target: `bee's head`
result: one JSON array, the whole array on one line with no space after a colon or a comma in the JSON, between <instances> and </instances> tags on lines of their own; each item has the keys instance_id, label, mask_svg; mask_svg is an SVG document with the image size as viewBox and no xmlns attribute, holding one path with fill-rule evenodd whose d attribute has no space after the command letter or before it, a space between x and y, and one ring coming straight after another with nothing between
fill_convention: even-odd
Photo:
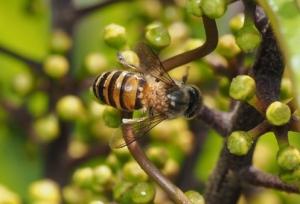
<instances>
[{"instance_id":1,"label":"bee's head","mask_svg":"<svg viewBox=\"0 0 300 204\"><path fill-rule=\"evenodd\" d=\"M183 115L187 118L191 118L195 117L197 113L200 109L202 105L202 99L200 91L197 87L189 85L181 85L183 86L179 87L169 90L168 95L167 95L170 101L169 102L169 106L170 114L175 117L176 116Z\"/></svg>"}]
</instances>

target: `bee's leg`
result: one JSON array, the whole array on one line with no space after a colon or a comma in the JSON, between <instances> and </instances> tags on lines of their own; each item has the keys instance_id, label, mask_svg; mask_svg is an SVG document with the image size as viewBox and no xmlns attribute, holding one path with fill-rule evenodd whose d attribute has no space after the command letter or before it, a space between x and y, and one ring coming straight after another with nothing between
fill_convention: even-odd
<instances>
[{"instance_id":1,"label":"bee's leg","mask_svg":"<svg viewBox=\"0 0 300 204\"><path fill-rule=\"evenodd\" d=\"M185 72L185 73L182 78L183 85L184 83L185 85L188 79L188 77L190 66L187 66Z\"/></svg>"},{"instance_id":2,"label":"bee's leg","mask_svg":"<svg viewBox=\"0 0 300 204\"><path fill-rule=\"evenodd\" d=\"M127 62L123 55L119 52L117 54L118 61L124 66L135 70L139 70L139 68L134 65Z\"/></svg>"},{"instance_id":3,"label":"bee's leg","mask_svg":"<svg viewBox=\"0 0 300 204\"><path fill-rule=\"evenodd\" d=\"M135 118L133 119L129 118L131 119L127 118L123 118L122 121L123 124L133 124L139 122L140 122L146 119L148 117L144 117L140 118Z\"/></svg>"}]
</instances>

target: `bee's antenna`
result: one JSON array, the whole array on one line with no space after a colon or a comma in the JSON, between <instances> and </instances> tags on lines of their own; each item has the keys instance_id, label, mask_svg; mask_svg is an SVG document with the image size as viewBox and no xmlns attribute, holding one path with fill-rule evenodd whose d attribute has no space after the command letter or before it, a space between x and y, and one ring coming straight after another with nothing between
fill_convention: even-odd
<instances>
[{"instance_id":1,"label":"bee's antenna","mask_svg":"<svg viewBox=\"0 0 300 204\"><path fill-rule=\"evenodd\" d=\"M190 66L186 66L185 73L182 78L183 85L184 83L185 85L188 79L189 72Z\"/></svg>"},{"instance_id":2,"label":"bee's antenna","mask_svg":"<svg viewBox=\"0 0 300 204\"><path fill-rule=\"evenodd\" d=\"M135 70L139 70L137 69L139 68L134 65L127 62L123 55L119 52L117 54L118 61L124 66Z\"/></svg>"}]
</instances>

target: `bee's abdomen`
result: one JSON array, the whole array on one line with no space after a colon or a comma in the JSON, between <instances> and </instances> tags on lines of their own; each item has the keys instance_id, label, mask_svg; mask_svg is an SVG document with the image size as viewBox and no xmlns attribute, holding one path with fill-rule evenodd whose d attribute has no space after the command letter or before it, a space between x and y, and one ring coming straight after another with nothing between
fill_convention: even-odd
<instances>
[{"instance_id":1,"label":"bee's abdomen","mask_svg":"<svg viewBox=\"0 0 300 204\"><path fill-rule=\"evenodd\" d=\"M121 110L133 111L134 109L138 109L142 107L142 104L140 96L143 88L138 88L145 85L145 81L143 77L138 76L134 73L125 71L113 71L109 72L106 72L97 77L93 85L93 90L96 97L106 104L110 105L117 108Z\"/></svg>"}]
</instances>

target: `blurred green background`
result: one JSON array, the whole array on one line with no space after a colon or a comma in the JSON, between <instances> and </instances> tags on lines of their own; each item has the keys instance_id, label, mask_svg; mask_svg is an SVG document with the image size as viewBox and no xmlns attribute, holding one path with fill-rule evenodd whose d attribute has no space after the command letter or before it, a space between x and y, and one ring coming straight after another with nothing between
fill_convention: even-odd
<instances>
[{"instance_id":1,"label":"blurred green background","mask_svg":"<svg viewBox=\"0 0 300 204\"><path fill-rule=\"evenodd\" d=\"M105 44L103 40L103 31L105 26L111 23L118 23L126 28L128 39L128 43L132 48L139 41L144 38L144 29L147 24L157 20L168 26L175 22L184 22L188 29L188 39L203 39L203 29L198 19L189 16L184 7L184 3L180 3L176 6L164 6L155 1L151 1L159 5L158 9L151 13L143 1L118 3L94 12L78 22L74 29L73 48L70 72L74 79L79 80L96 77L87 75L84 66L84 62L87 55L92 52L99 52L107 59L108 69L121 66L116 62L116 51ZM1 105L0 110L0 184L18 195L24 202L28 202L28 192L30 184L35 181L45 178L45 149L47 144L32 141L31 136L26 134L23 128L19 126L15 118L19 115L12 115ZM51 25L51 10L47 1L39 0L0 0L0 47L5 47L23 56L42 62L51 52L49 45L52 36ZM27 95L20 94L14 89L16 77L20 74L32 74L31 68L22 62L0 52L0 100L8 101L15 106L28 108L32 102L32 97L36 91L35 88ZM201 150L197 159L195 171L195 177L201 184L196 190L203 194L203 186L211 173L218 158L223 142L222 138L215 132L207 129L207 135L202 139ZM209 69L209 65L200 60L194 63L196 79L190 78L204 87L204 93L208 95L206 101L216 108L223 110L228 110L229 96L224 96L216 91L216 85L220 77L214 75ZM275 159L278 148L276 140L272 134L268 134L261 137L255 150L254 165L266 171L278 175L278 169ZM262 190L257 195L256 199L250 203L279 203L293 204L300 203L300 196L288 194L270 190ZM178 164L180 169L183 161L189 155L172 143L167 145L161 143L160 139L155 139L155 129L150 146L166 146L170 155ZM220 36L229 33L228 20L239 10L235 7L229 10L226 15L218 21ZM93 100L88 87L78 94L83 100L84 106L88 109ZM73 170L80 166L87 166L104 161L107 157L108 153L94 157L86 163L75 166ZM290 142L300 149L299 134L290 133ZM81 0L76 2L77 7L83 7L92 4L98 0ZM171 55L172 51L167 49L161 53L163 58ZM105 139L96 137L99 143L105 143ZM78 128L78 124L73 123L74 133ZM37 76L33 74L34 82L39 80ZM43 103L36 99L35 104ZM178 71L174 76L183 73ZM178 122L187 125L185 121ZM46 108L46 112L51 111ZM84 123L84 127L89 126ZM241 203L246 203L242 199ZM2 196L0 192L0 201Z\"/></svg>"}]
</instances>

